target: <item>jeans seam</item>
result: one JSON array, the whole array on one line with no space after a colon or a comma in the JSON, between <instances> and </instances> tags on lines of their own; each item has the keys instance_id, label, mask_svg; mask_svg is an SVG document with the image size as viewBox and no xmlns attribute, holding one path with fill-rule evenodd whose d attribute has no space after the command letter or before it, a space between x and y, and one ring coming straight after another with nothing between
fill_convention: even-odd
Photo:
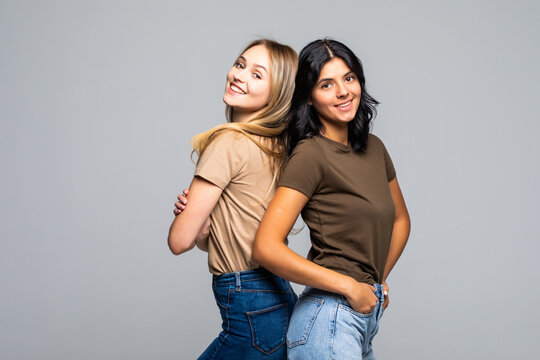
<instances>
[{"instance_id":1,"label":"jeans seam","mask_svg":"<svg viewBox=\"0 0 540 360\"><path fill-rule=\"evenodd\" d=\"M271 276L265 276L252 279L247 279L243 280L241 274L240 276L240 281L241 283L254 281L272 279L273 277ZM218 280L214 282L216 283L214 284L227 285L232 285L236 284L236 281L229 281L221 282Z\"/></svg>"},{"instance_id":2,"label":"jeans seam","mask_svg":"<svg viewBox=\"0 0 540 360\"><path fill-rule=\"evenodd\" d=\"M225 340L228 337L230 328L229 310L230 300L230 293L231 287L230 285L227 294L227 305L225 310L225 314L227 322L227 327L226 334L224 337Z\"/></svg>"},{"instance_id":3,"label":"jeans seam","mask_svg":"<svg viewBox=\"0 0 540 360\"><path fill-rule=\"evenodd\" d=\"M237 292L255 292L268 293L285 294L289 291L281 290L273 290L255 289L243 289L239 290L234 290Z\"/></svg>"},{"instance_id":4,"label":"jeans seam","mask_svg":"<svg viewBox=\"0 0 540 360\"><path fill-rule=\"evenodd\" d=\"M330 342L330 352L332 359L335 359L334 345L335 341L335 332L337 324L338 306L340 305L338 304L333 308L334 314L331 326Z\"/></svg>"},{"instance_id":5,"label":"jeans seam","mask_svg":"<svg viewBox=\"0 0 540 360\"><path fill-rule=\"evenodd\" d=\"M306 343L312 328L324 304L325 300L323 299L317 298L307 295L301 295L298 301L306 301L317 304L319 305L313 315L309 322L308 326L305 332L301 338L293 342L287 344L288 348L292 348L296 346L301 345Z\"/></svg>"}]
</instances>

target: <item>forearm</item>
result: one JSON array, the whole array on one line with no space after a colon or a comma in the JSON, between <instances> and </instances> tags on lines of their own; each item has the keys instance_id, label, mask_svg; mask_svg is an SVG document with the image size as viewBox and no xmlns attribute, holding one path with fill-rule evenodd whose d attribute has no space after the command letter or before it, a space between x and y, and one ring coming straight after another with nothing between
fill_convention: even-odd
<instances>
[{"instance_id":1,"label":"forearm","mask_svg":"<svg viewBox=\"0 0 540 360\"><path fill-rule=\"evenodd\" d=\"M408 216L401 219L395 221L394 225L390 244L384 272L383 281L385 281L400 257L404 249L408 239L410 231L410 221Z\"/></svg>"},{"instance_id":2,"label":"forearm","mask_svg":"<svg viewBox=\"0 0 540 360\"><path fill-rule=\"evenodd\" d=\"M208 218L202 228L197 237L195 241L195 243L198 248L203 251L208 252L208 241L210 225L211 223L210 218Z\"/></svg>"},{"instance_id":3,"label":"forearm","mask_svg":"<svg viewBox=\"0 0 540 360\"><path fill-rule=\"evenodd\" d=\"M181 217L185 214L179 214L173 221L169 230L168 240L168 244L170 249L173 254L178 255L188 251L192 249L196 244L197 234L196 230L194 231L191 227L184 226L185 221L181 221Z\"/></svg>"},{"instance_id":4,"label":"forearm","mask_svg":"<svg viewBox=\"0 0 540 360\"><path fill-rule=\"evenodd\" d=\"M314 263L298 255L282 242L264 242L264 247L259 245L256 240L253 250L254 260L262 266L277 275L287 280L300 284L323 290L340 294L347 296L348 290L352 287L351 283L357 281L352 278Z\"/></svg>"},{"instance_id":5,"label":"forearm","mask_svg":"<svg viewBox=\"0 0 540 360\"><path fill-rule=\"evenodd\" d=\"M195 177L192 182L189 191L190 195L190 204L178 215L174 219L169 231L168 242L169 247L172 253L177 255L190 250L199 242L201 248L206 248L205 239L207 237L210 213L221 195L222 191L219 187L199 177Z\"/></svg>"}]
</instances>

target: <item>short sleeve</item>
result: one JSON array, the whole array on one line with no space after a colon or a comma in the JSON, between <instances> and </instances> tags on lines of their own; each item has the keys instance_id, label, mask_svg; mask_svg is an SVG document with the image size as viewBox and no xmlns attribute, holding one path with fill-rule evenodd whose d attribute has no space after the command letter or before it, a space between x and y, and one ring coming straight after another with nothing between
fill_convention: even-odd
<instances>
[{"instance_id":1,"label":"short sleeve","mask_svg":"<svg viewBox=\"0 0 540 360\"><path fill-rule=\"evenodd\" d=\"M321 162L320 160L321 154L317 154L317 146L308 139L307 142L301 142L296 146L288 160L283 170L277 185L294 189L303 193L309 198L316 192L320 185L323 178Z\"/></svg>"},{"instance_id":2,"label":"short sleeve","mask_svg":"<svg viewBox=\"0 0 540 360\"><path fill-rule=\"evenodd\" d=\"M199 176L223 189L229 184L234 177L238 175L248 160L249 152L246 142L247 138L243 135L229 131L217 136L207 147L198 161L194 175Z\"/></svg>"},{"instance_id":3,"label":"short sleeve","mask_svg":"<svg viewBox=\"0 0 540 360\"><path fill-rule=\"evenodd\" d=\"M384 158L386 169L387 179L389 183L392 180L396 177L396 172L393 163L389 154L386 148L382 142L381 142L383 149L384 154Z\"/></svg>"}]
</instances>

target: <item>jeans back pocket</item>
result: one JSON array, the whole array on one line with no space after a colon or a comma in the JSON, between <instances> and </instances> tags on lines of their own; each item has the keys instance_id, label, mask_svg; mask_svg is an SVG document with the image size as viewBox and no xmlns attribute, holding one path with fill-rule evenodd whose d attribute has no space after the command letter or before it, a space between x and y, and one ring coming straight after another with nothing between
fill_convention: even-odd
<instances>
[{"instance_id":1,"label":"jeans back pocket","mask_svg":"<svg viewBox=\"0 0 540 360\"><path fill-rule=\"evenodd\" d=\"M295 306L289 327L286 335L288 348L292 348L296 346L305 344L309 337L312 328L324 302L324 299L320 299L305 295L301 295Z\"/></svg>"},{"instance_id":2,"label":"jeans back pocket","mask_svg":"<svg viewBox=\"0 0 540 360\"><path fill-rule=\"evenodd\" d=\"M272 307L247 313L251 329L253 342L253 346L263 353L266 354L272 353L285 343L285 339L289 317L288 314L288 303L284 303Z\"/></svg>"}]
</instances>

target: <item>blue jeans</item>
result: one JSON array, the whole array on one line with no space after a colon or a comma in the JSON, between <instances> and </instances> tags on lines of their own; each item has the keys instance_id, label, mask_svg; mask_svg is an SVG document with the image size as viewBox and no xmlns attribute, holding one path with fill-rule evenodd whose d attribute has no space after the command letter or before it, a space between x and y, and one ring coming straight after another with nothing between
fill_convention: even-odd
<instances>
[{"instance_id":1,"label":"blue jeans","mask_svg":"<svg viewBox=\"0 0 540 360\"><path fill-rule=\"evenodd\" d=\"M257 269L213 276L213 292L222 317L222 331L198 359L202 360L211 359L225 359L229 360L238 359L247 360L264 359L269 360L286 359L286 353L285 338L288 325L294 306L298 298L288 282L264 269Z\"/></svg>"},{"instance_id":2,"label":"blue jeans","mask_svg":"<svg viewBox=\"0 0 540 360\"><path fill-rule=\"evenodd\" d=\"M375 294L378 298L374 311L369 314L364 314L354 311L343 296L333 293L306 287L295 306L287 334L288 360L294 360L300 359L327 360L333 359L340 360L356 359L369 360L375 360L372 348L372 341L379 328L379 321L382 315L384 298L382 285L375 284Z\"/></svg>"}]
</instances>

